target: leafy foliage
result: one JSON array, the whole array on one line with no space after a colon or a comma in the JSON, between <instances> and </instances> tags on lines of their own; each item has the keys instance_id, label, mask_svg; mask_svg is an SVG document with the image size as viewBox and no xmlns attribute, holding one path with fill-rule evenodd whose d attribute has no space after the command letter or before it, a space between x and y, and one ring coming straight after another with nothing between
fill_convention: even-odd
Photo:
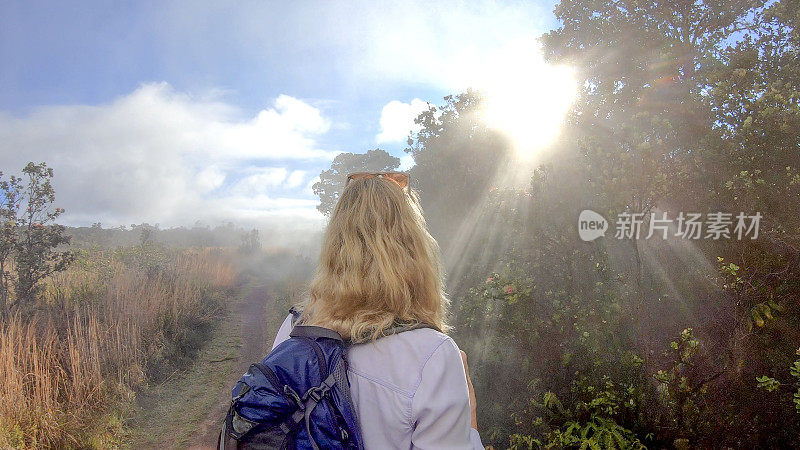
<instances>
[{"instance_id":1,"label":"leafy foliage","mask_svg":"<svg viewBox=\"0 0 800 450\"><path fill-rule=\"evenodd\" d=\"M792 400L798 413L800 413L800 358L796 359L790 367L789 374L795 380L793 383L789 382L783 383L774 378L764 375L760 376L756 378L758 388L764 389L768 392L773 392L778 391L782 387L789 391L793 390L792 395ZM796 353L800 357L800 349L799 348Z\"/></svg>"},{"instance_id":2,"label":"leafy foliage","mask_svg":"<svg viewBox=\"0 0 800 450\"><path fill-rule=\"evenodd\" d=\"M41 280L53 273L65 270L74 259L74 253L68 250L62 251L55 250L60 246L69 243L70 239L65 233L65 226L53 222L65 211L60 207L52 208L52 204L55 200L55 193L51 183L54 171L44 163L36 164L31 162L22 171L28 182L23 185L24 179L13 176L7 181L0 181L0 194L2 198L0 236L3 240L0 246L0 292L2 311L6 312L13 307L31 303L39 292ZM5 268L13 257L14 275ZM14 288L14 298L10 297L12 283Z\"/></svg>"}]
</instances>

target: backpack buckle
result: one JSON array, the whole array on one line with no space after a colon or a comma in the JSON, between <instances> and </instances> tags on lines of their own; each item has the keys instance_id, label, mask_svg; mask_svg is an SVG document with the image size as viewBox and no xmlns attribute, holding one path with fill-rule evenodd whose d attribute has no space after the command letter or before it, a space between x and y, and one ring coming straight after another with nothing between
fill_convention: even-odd
<instances>
[{"instance_id":1,"label":"backpack buckle","mask_svg":"<svg viewBox=\"0 0 800 450\"><path fill-rule=\"evenodd\" d=\"M305 405L303 401L294 389L292 389L289 385L285 385L283 390L286 395L292 399L301 411L305 409Z\"/></svg>"},{"instance_id":2,"label":"backpack buckle","mask_svg":"<svg viewBox=\"0 0 800 450\"><path fill-rule=\"evenodd\" d=\"M315 403L319 403L327 394L329 392L329 388L326 386L320 386L316 387L313 387L309 389L304 397L306 399L312 399Z\"/></svg>"}]
</instances>

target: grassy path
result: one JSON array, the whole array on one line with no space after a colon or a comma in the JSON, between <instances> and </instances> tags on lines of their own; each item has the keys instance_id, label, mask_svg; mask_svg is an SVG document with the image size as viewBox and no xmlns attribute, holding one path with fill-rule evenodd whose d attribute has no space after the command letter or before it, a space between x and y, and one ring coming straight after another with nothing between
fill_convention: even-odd
<instances>
[{"instance_id":1,"label":"grassy path","mask_svg":"<svg viewBox=\"0 0 800 450\"><path fill-rule=\"evenodd\" d=\"M211 449L215 448L219 426L230 402L230 390L251 363L263 358L271 346L272 340L285 315L284 306L277 304L268 285L251 285L244 289L244 294L231 305L227 316L212 333L210 340L198 354L195 364L186 371L173 379L150 388L139 396L129 435L128 446L132 448L172 448Z\"/></svg>"}]
</instances>

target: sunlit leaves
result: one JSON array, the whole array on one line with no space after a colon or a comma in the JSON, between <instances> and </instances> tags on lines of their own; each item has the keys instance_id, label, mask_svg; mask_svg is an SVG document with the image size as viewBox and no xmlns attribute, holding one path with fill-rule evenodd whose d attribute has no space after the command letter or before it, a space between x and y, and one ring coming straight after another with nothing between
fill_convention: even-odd
<instances>
[{"instance_id":1,"label":"sunlit leaves","mask_svg":"<svg viewBox=\"0 0 800 450\"><path fill-rule=\"evenodd\" d=\"M793 362L789 369L790 376L794 378L794 383L783 383L776 379L765 375L760 376L756 378L758 388L764 389L768 392L774 392L779 390L779 388L784 387L794 390L792 397L792 400L798 413L800 413L800 358L799 358ZM797 348L796 354L800 357L800 348Z\"/></svg>"},{"instance_id":2,"label":"sunlit leaves","mask_svg":"<svg viewBox=\"0 0 800 450\"><path fill-rule=\"evenodd\" d=\"M764 389L769 392L772 392L776 390L780 387L780 382L773 378L766 376L761 376L756 378L758 383L757 387Z\"/></svg>"}]
</instances>

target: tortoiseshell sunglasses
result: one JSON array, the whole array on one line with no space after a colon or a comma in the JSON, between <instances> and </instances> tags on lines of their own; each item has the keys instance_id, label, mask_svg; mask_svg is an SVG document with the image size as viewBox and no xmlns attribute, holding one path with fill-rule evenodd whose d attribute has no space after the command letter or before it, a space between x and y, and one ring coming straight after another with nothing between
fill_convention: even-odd
<instances>
[{"instance_id":1,"label":"tortoiseshell sunglasses","mask_svg":"<svg viewBox=\"0 0 800 450\"><path fill-rule=\"evenodd\" d=\"M404 189L409 185L409 175L403 172L362 172L358 173L352 173L347 176L346 184L353 180L358 180L376 177L380 177L388 179L394 182Z\"/></svg>"}]
</instances>

